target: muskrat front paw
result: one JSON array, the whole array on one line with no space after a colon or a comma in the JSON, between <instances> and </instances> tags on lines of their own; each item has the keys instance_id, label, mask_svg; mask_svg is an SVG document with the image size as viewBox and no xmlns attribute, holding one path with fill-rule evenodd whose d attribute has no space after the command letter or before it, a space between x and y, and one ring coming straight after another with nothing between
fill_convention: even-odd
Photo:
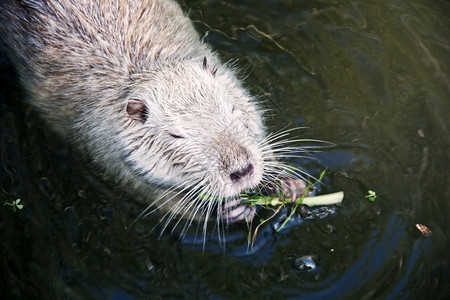
<instances>
[{"instance_id":1,"label":"muskrat front paw","mask_svg":"<svg viewBox=\"0 0 450 300\"><path fill-rule=\"evenodd\" d=\"M255 213L255 207L248 204L242 203L242 199L236 199L226 202L223 206L223 210L221 216L222 219L227 221L227 223L238 223L249 222L254 219Z\"/></svg>"},{"instance_id":2,"label":"muskrat front paw","mask_svg":"<svg viewBox=\"0 0 450 300\"><path fill-rule=\"evenodd\" d=\"M265 192L269 195L279 195L283 194L285 199L291 199L292 202L295 202L298 198L302 197L305 192L307 187L307 183L303 180L298 178L294 178L282 177L277 181L273 183L268 184L265 188ZM311 189L306 196L310 196L314 195L315 191Z\"/></svg>"},{"instance_id":3,"label":"muskrat front paw","mask_svg":"<svg viewBox=\"0 0 450 300\"><path fill-rule=\"evenodd\" d=\"M283 198L294 202L304 194L307 189L307 184L303 179L282 177L275 182L268 184L264 186L263 193L266 195L279 195L283 194ZM256 207L246 203L242 203L242 199L237 199L226 202L222 207L222 211L220 217L228 223L240 223L252 221L256 213ZM306 196L313 196L316 191L312 190L307 192Z\"/></svg>"}]
</instances>

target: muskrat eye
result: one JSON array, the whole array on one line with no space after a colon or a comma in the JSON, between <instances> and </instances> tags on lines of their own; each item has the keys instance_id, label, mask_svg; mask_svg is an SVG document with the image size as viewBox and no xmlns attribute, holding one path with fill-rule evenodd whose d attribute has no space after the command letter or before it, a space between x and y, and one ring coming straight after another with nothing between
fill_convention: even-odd
<instances>
[{"instance_id":1,"label":"muskrat eye","mask_svg":"<svg viewBox=\"0 0 450 300\"><path fill-rule=\"evenodd\" d=\"M170 136L174 138L179 139L183 138L185 137L176 134L170 133L169 134Z\"/></svg>"}]
</instances>

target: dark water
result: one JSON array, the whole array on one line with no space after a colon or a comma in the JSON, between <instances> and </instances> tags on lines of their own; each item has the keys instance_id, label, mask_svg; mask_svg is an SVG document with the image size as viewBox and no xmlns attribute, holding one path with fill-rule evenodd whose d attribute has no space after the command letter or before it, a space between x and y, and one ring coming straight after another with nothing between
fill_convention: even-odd
<instances>
[{"instance_id":1,"label":"dark water","mask_svg":"<svg viewBox=\"0 0 450 300\"><path fill-rule=\"evenodd\" d=\"M148 231L157 222L148 217L127 230L143 206L126 198L120 191L103 182L75 151L51 133L33 111L17 99L22 97L17 81L5 60L1 60L0 163L0 202L22 199L26 208L15 213L7 206L0 208L1 242L1 262L0 295L10 298L129 299L197 298L232 299L448 299L450 295L450 181L449 177L450 57L450 3L446 1L267 1L185 1L184 7L206 40L217 48L225 60L238 58L250 90L261 97L271 111L267 123L271 132L288 127L308 126L301 133L303 137L326 140L337 144L335 148L311 155L319 160L291 160L293 164L304 165L314 174L327 167L324 192L344 190L345 198L334 214L306 221L281 233L265 228L254 252L246 253L246 227L230 229L226 251L218 251L217 243L211 240L204 251L201 246L186 242L181 244L175 235L166 234L160 240L157 233ZM310 271L299 269L298 258L311 255L317 267ZM415 223L425 224L433 231L430 237L421 237ZM370 188L379 195L374 203L364 198Z\"/></svg>"}]
</instances>

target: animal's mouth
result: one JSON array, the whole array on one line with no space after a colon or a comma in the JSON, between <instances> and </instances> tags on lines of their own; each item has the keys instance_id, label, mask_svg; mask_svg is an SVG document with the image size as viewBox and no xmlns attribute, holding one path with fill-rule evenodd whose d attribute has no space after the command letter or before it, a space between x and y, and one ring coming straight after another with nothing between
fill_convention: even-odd
<instances>
[{"instance_id":1,"label":"animal's mouth","mask_svg":"<svg viewBox=\"0 0 450 300\"><path fill-rule=\"evenodd\" d=\"M256 155L242 155L237 154L237 157L233 156L228 152L225 158L204 162L197 162L201 167L199 171L192 174L185 174L190 176L185 178L184 183L187 192L190 186L194 190L200 199L207 199L220 201L240 198L240 194L251 189L254 189L260 185L263 179L263 174L264 170L261 158Z\"/></svg>"},{"instance_id":2,"label":"animal's mouth","mask_svg":"<svg viewBox=\"0 0 450 300\"><path fill-rule=\"evenodd\" d=\"M224 187L223 195L227 198L231 198L236 199L239 195L248 191L249 190L254 189L261 184L262 176L257 167L250 163L245 167L240 169L229 174L228 184Z\"/></svg>"},{"instance_id":3,"label":"animal's mouth","mask_svg":"<svg viewBox=\"0 0 450 300\"><path fill-rule=\"evenodd\" d=\"M221 190L215 190L209 185L202 186L199 190L197 200L212 200L216 202L221 202L225 203L229 201L234 201L240 199L241 196L250 192L253 192L261 186L261 182L253 175L253 171L254 167L251 165L242 172L238 174L230 174L230 178L226 184L221 186Z\"/></svg>"}]
</instances>

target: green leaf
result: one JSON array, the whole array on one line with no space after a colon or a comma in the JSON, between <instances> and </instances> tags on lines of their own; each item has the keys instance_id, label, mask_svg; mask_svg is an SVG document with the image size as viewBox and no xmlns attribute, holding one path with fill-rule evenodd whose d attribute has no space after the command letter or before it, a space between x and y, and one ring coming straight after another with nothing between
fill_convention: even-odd
<instances>
[{"instance_id":1,"label":"green leaf","mask_svg":"<svg viewBox=\"0 0 450 300\"><path fill-rule=\"evenodd\" d=\"M372 190L368 190L368 195L367 195L364 197L368 199L368 200L373 202L373 200L374 202L377 196L376 193Z\"/></svg>"}]
</instances>

